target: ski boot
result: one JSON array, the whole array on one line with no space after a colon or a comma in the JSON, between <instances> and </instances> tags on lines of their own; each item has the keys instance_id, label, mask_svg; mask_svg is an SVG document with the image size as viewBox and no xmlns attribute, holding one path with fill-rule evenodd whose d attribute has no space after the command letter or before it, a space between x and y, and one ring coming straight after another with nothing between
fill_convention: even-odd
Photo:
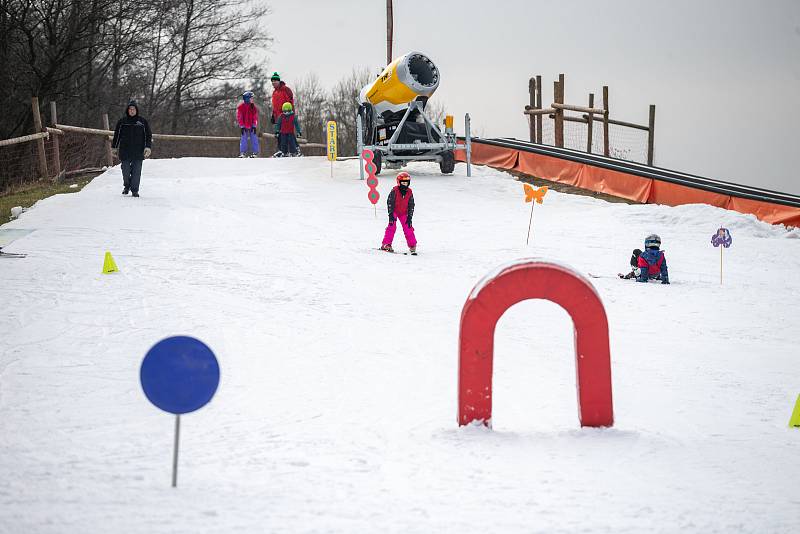
<instances>
[{"instance_id":1,"label":"ski boot","mask_svg":"<svg viewBox=\"0 0 800 534\"><path fill-rule=\"evenodd\" d=\"M381 246L379 250L380 250L392 253L394 252L393 247L390 245L392 244L385 244Z\"/></svg>"},{"instance_id":2,"label":"ski boot","mask_svg":"<svg viewBox=\"0 0 800 534\"><path fill-rule=\"evenodd\" d=\"M122 194L125 195L127 195L129 192L129 188L127 187L126 186L123 190Z\"/></svg>"},{"instance_id":3,"label":"ski boot","mask_svg":"<svg viewBox=\"0 0 800 534\"><path fill-rule=\"evenodd\" d=\"M246 158L247 156L247 154L243 152L237 157L242 158Z\"/></svg>"},{"instance_id":4,"label":"ski boot","mask_svg":"<svg viewBox=\"0 0 800 534\"><path fill-rule=\"evenodd\" d=\"M272 157L277 158L279 158L284 157L284 153L280 150L275 153L274 153Z\"/></svg>"},{"instance_id":5,"label":"ski boot","mask_svg":"<svg viewBox=\"0 0 800 534\"><path fill-rule=\"evenodd\" d=\"M258 156L258 154L256 153L251 153L249 156L249 158L257 158Z\"/></svg>"},{"instance_id":6,"label":"ski boot","mask_svg":"<svg viewBox=\"0 0 800 534\"><path fill-rule=\"evenodd\" d=\"M411 255L417 255L416 247L409 247L409 251Z\"/></svg>"}]
</instances>

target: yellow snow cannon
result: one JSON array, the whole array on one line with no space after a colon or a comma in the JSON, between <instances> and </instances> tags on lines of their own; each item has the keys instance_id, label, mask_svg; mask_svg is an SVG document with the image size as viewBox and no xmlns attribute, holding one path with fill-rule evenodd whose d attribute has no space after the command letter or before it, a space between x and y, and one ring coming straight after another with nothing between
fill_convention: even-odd
<instances>
[{"instance_id":1,"label":"yellow snow cannon","mask_svg":"<svg viewBox=\"0 0 800 534\"><path fill-rule=\"evenodd\" d=\"M400 168L410 161L435 161L439 163L441 171L446 174L453 173L455 166L454 150L467 150L467 174L471 175L471 142L469 128L469 114L465 116L466 144L458 144L452 125L452 117L448 116L443 127L435 125L425 113L426 103L440 85L440 74L436 65L424 53L410 52L392 61L375 80L361 89L357 120L358 151L360 160L364 149L370 149L374 155L373 162L377 168L376 174L380 173L382 166L389 168ZM364 178L363 160L360 177Z\"/></svg>"},{"instance_id":2,"label":"yellow snow cannon","mask_svg":"<svg viewBox=\"0 0 800 534\"><path fill-rule=\"evenodd\" d=\"M415 52L410 52L396 59L386 67L374 82L364 87L361 92L360 97L361 102L371 104L378 116L388 110L395 112L406 110L409 103L421 97L426 99L431 97L438 87L440 78L439 71L435 64L425 55Z\"/></svg>"}]
</instances>

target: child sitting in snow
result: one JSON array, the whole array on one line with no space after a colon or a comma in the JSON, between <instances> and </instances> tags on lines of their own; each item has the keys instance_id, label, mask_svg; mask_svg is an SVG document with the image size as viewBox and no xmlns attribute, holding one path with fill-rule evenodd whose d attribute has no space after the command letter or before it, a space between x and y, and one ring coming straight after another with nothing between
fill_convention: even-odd
<instances>
[{"instance_id":1,"label":"child sitting in snow","mask_svg":"<svg viewBox=\"0 0 800 534\"><path fill-rule=\"evenodd\" d=\"M655 234L651 234L645 240L645 250L638 256L638 266L640 270L637 277L637 282L647 282L650 280L660 280L662 284L669 284L669 279L666 260L664 252L660 250L661 240L659 236Z\"/></svg>"},{"instance_id":2,"label":"child sitting in snow","mask_svg":"<svg viewBox=\"0 0 800 534\"><path fill-rule=\"evenodd\" d=\"M278 138L279 150L274 157L296 156L300 155L295 132L299 135L303 135L298 121L293 109L293 105L289 102L285 102L282 106L282 113L278 118L275 125L275 133Z\"/></svg>"},{"instance_id":3,"label":"child sitting in snow","mask_svg":"<svg viewBox=\"0 0 800 534\"><path fill-rule=\"evenodd\" d=\"M396 177L397 185L392 190L388 197L387 202L389 221L382 244L381 249L388 252L394 252L392 245L393 240L396 230L396 221L399 220L401 225L411 254L416 256L416 247L417 243L412 223L412 219L415 205L414 200L413 193L409 186L411 178L407 172L400 172Z\"/></svg>"}]
</instances>

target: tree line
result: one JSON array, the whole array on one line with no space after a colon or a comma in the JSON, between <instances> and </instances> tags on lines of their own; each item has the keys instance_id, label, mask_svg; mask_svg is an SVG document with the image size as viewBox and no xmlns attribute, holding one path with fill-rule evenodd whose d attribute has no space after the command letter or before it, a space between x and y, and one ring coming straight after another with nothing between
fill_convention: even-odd
<instances>
[{"instance_id":1,"label":"tree line","mask_svg":"<svg viewBox=\"0 0 800 534\"><path fill-rule=\"evenodd\" d=\"M241 80L248 80L251 85L266 85L266 70L250 59L250 54L269 45L270 37L264 26L269 9L261 4L236 0L144 0L124 2L117 0L0 0L0 104L4 112L0 117L0 138L31 133L30 97L35 95L43 102L54 100L59 102L59 121L66 123L96 123L104 112L113 117L121 114L129 98L136 98L149 115L156 130L169 133L186 132L202 133L216 129L224 115L221 105L240 93Z\"/></svg>"},{"instance_id":2,"label":"tree line","mask_svg":"<svg viewBox=\"0 0 800 534\"><path fill-rule=\"evenodd\" d=\"M59 105L59 123L98 127L103 112L113 119L122 114L128 99L136 99L155 132L207 135L235 135L235 109L243 90L252 90L262 111L261 129L269 132L268 111L272 90L265 62L252 59L272 44L268 30L269 8L264 3L233 0L0 0L0 107L0 139L32 133L30 97L36 95L43 104L54 99ZM335 120L338 125L340 155L356 154L355 116L359 92L377 73L365 68L354 68L328 91L313 73L299 80L286 80L294 92L298 118L309 142L325 143L325 122Z\"/></svg>"}]
</instances>

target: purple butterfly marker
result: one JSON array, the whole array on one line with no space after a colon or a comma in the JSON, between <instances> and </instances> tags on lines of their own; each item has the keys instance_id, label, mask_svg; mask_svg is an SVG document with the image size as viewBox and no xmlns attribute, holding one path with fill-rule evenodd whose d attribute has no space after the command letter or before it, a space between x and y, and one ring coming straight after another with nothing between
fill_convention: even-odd
<instances>
[{"instance_id":1,"label":"purple butterfly marker","mask_svg":"<svg viewBox=\"0 0 800 534\"><path fill-rule=\"evenodd\" d=\"M732 243L732 238L729 229L720 227L712 237L711 240L712 245L715 247L723 246L725 248L729 248Z\"/></svg>"},{"instance_id":2,"label":"purple butterfly marker","mask_svg":"<svg viewBox=\"0 0 800 534\"><path fill-rule=\"evenodd\" d=\"M720 284L722 284L723 266L723 249L731 247L732 241L732 237L729 230L726 228L720 227L712 237L711 240L712 246L720 248Z\"/></svg>"}]
</instances>

